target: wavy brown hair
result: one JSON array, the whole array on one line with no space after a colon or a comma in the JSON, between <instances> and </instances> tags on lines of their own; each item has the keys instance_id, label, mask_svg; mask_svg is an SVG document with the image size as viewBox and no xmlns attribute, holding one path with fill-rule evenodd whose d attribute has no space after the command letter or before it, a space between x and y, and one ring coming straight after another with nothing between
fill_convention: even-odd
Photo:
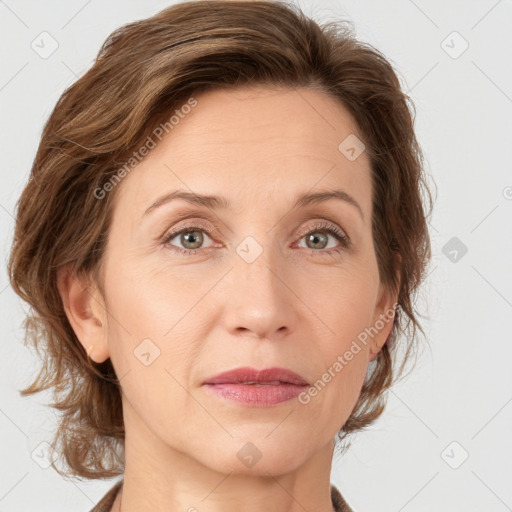
<instances>
[{"instance_id":1,"label":"wavy brown hair","mask_svg":"<svg viewBox=\"0 0 512 512\"><path fill-rule=\"evenodd\" d=\"M68 321L57 286L58 272L65 268L81 276L93 276L102 291L101 266L118 185L101 200L93 191L103 188L148 136L191 96L206 90L256 85L312 88L338 100L356 120L371 162L373 210L372 229L381 283L398 294L398 306L391 335L376 359L371 363L357 404L338 435L338 440L375 422L385 407L386 391L403 372L405 363L416 351L418 332L422 333L414 298L425 275L431 253L427 222L432 209L432 198L425 180L422 153L414 132L414 106L402 89L392 65L376 48L356 40L351 24L345 20L320 25L295 6L281 1L199 0L176 4L149 18L125 25L113 32L103 44L92 67L61 95L44 128L28 181L16 205L16 226L9 262L9 276L12 287L31 308L25 319L25 344L34 346L43 363L36 379L20 393L25 396L52 388L52 406L62 412L53 445L67 466L63 472L52 462L59 474L102 479L124 473L124 431L120 385L109 358L100 364L90 360ZM403 352L400 366L395 354Z\"/></svg>"}]
</instances>

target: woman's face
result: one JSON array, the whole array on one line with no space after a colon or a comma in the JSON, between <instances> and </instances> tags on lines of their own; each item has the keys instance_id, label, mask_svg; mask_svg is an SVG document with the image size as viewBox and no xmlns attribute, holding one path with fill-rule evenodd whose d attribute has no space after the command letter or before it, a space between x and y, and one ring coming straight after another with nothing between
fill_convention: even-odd
<instances>
[{"instance_id":1,"label":"woman's face","mask_svg":"<svg viewBox=\"0 0 512 512\"><path fill-rule=\"evenodd\" d=\"M278 474L298 467L321 451L332 450L332 440L349 416L358 399L368 364L390 333L392 318L373 337L363 334L388 312L395 300L381 289L372 235L372 194L369 158L354 142L358 129L346 110L328 96L306 89L253 88L211 92L196 96L197 105L184 115L165 138L120 182L104 263L104 282L107 314L102 320L105 338L95 340L95 351L110 357L122 385L127 442L159 457L179 453L215 470ZM225 371L242 367L290 369L312 386L319 380L325 383L310 395L305 387L244 384L249 393L237 393L240 387L223 387L235 392L229 398L222 394L222 386L207 386L204 382ZM194 201L180 198L161 200L175 191L223 199ZM337 190L344 194L308 201L304 196Z\"/></svg>"}]
</instances>

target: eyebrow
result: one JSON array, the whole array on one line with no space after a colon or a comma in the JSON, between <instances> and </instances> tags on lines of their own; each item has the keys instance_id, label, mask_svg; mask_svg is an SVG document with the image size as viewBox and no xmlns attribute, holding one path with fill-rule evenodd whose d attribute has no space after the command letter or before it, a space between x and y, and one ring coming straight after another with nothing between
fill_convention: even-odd
<instances>
[{"instance_id":1,"label":"eyebrow","mask_svg":"<svg viewBox=\"0 0 512 512\"><path fill-rule=\"evenodd\" d=\"M204 206L211 209L231 209L231 205L225 197L212 195L198 194L181 190L177 190L160 197L150 206L145 211L144 216L162 205L170 202L176 199L182 199L192 204ZM321 203L331 199L337 199L345 202L351 205L357 209L362 219L364 220L364 214L359 204L351 195L344 191L338 189L326 191L310 193L303 193L298 196L292 209L300 208L309 205Z\"/></svg>"}]
</instances>

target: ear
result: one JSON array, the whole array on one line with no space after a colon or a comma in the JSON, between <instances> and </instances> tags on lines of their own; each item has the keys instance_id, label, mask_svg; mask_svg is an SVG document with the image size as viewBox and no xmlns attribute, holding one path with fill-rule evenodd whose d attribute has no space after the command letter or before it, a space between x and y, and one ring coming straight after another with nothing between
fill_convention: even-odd
<instances>
[{"instance_id":1,"label":"ear","mask_svg":"<svg viewBox=\"0 0 512 512\"><path fill-rule=\"evenodd\" d=\"M396 313L396 308L398 304L398 290L400 290L400 273L399 268L396 269L397 285L397 293L385 288L381 283L379 290L379 298L375 310L370 330L374 335L370 344L369 361L373 361L380 352L387 341L392 330ZM401 257L398 253L396 257L399 266L401 261Z\"/></svg>"},{"instance_id":2,"label":"ear","mask_svg":"<svg viewBox=\"0 0 512 512\"><path fill-rule=\"evenodd\" d=\"M104 300L97 286L91 278L77 275L68 267L64 267L58 270L57 285L64 307L68 319L78 339L91 359L98 363L104 362L110 355L107 334L107 315Z\"/></svg>"}]
</instances>

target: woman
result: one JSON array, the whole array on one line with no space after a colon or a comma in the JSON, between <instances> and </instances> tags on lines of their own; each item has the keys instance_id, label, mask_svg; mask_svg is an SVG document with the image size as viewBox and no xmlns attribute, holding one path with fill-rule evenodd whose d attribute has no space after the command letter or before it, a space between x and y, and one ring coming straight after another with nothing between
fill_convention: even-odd
<instances>
[{"instance_id":1,"label":"woman","mask_svg":"<svg viewBox=\"0 0 512 512\"><path fill-rule=\"evenodd\" d=\"M67 466L58 473L93 479L124 475L93 510L130 512L143 510L350 511L349 505L329 479L334 448L347 449L347 436L374 422L384 410L385 394L413 351L418 325L413 297L423 279L430 255L426 203L430 199L408 101L390 64L376 49L357 41L343 24L319 25L286 2L209 0L178 3L150 18L121 27L106 40L92 68L62 95L45 127L29 180L18 202L15 236L9 266L12 287L33 308L26 321L27 341L43 348L44 366L24 395L54 388L56 406L63 414L53 447ZM400 332L405 356L399 366L396 357Z\"/></svg>"}]
</instances>

